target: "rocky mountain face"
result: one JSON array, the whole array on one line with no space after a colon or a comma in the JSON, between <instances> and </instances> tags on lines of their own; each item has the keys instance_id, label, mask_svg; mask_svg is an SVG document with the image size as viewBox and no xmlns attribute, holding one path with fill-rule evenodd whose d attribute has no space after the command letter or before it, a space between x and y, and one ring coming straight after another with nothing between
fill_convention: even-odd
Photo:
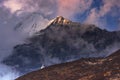
<instances>
[{"instance_id":1,"label":"rocky mountain face","mask_svg":"<svg viewBox=\"0 0 120 80\"><path fill-rule=\"evenodd\" d=\"M45 68L41 70L36 71L29 73L28 74L21 77L15 80L62 80L60 79L65 80L120 80L120 61L119 63L120 59L120 50L116 52L109 56L105 58L95 58L81 59L77 61L66 63L56 65Z\"/></svg>"},{"instance_id":2,"label":"rocky mountain face","mask_svg":"<svg viewBox=\"0 0 120 80\"><path fill-rule=\"evenodd\" d=\"M82 58L95 57L103 57L108 56L111 52L116 50L119 49L120 45L120 35L119 31L116 31L110 32L106 30L103 30L99 28L94 25L83 24L75 22L69 21L71 20L66 19L61 16L58 17L54 19L49 22L46 29L41 30L37 32L31 37L27 39L26 43L14 46L13 54L8 57L4 60L3 59L3 63L14 67L22 73L26 73L32 71L41 67L42 66L49 66L55 64L67 62L75 60Z\"/></svg>"}]
</instances>

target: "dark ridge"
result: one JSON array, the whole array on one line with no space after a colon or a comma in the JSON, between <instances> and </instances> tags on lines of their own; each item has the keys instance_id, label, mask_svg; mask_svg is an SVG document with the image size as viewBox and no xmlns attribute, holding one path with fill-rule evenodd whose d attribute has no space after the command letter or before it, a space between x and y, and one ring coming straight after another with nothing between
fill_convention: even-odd
<instances>
[{"instance_id":1,"label":"dark ridge","mask_svg":"<svg viewBox=\"0 0 120 80\"><path fill-rule=\"evenodd\" d=\"M113 52L115 53L108 56L108 57L112 57L115 56L113 57L118 56L120 55L120 50L119 50L115 52Z\"/></svg>"}]
</instances>

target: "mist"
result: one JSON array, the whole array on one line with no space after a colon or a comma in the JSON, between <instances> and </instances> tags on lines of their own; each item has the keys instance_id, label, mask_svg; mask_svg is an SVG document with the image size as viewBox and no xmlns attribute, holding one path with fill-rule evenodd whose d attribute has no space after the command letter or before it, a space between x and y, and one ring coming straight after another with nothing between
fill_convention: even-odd
<instances>
[{"instance_id":1,"label":"mist","mask_svg":"<svg viewBox=\"0 0 120 80\"><path fill-rule=\"evenodd\" d=\"M29 36L35 33L35 32L45 28L44 23L45 25L48 21L48 19L43 17L40 15L38 13L37 17L36 14L32 13L27 13L26 15L22 15L22 14L18 16L18 14L16 13L12 13L8 10L6 9L2 6L1 8L0 6L0 80L14 80L16 78L20 76L18 71L14 69L12 68L14 67L8 66L6 65L1 63L1 61L2 61L10 55L12 54L14 46L18 45L19 44L23 44L26 40L26 38L31 37ZM34 23L35 25L36 23L36 29L32 29L31 31L31 29ZM21 24L23 25L19 26L20 28L19 27L16 31L15 28L16 28L18 24L22 23Z\"/></svg>"},{"instance_id":2,"label":"mist","mask_svg":"<svg viewBox=\"0 0 120 80\"><path fill-rule=\"evenodd\" d=\"M22 35L21 37L20 34L13 30L13 28L19 20L17 17L11 15L6 11L4 9L0 8L0 80L13 80L19 76L19 72L15 70L11 67L1 63L2 59L3 60L8 56L12 54L13 47L18 44L20 44L24 42L23 39Z\"/></svg>"},{"instance_id":3,"label":"mist","mask_svg":"<svg viewBox=\"0 0 120 80\"><path fill-rule=\"evenodd\" d=\"M19 78L19 72L15 71L17 70L12 69L12 67L9 67L3 64L0 64L0 80L13 80L17 78L18 76Z\"/></svg>"}]
</instances>

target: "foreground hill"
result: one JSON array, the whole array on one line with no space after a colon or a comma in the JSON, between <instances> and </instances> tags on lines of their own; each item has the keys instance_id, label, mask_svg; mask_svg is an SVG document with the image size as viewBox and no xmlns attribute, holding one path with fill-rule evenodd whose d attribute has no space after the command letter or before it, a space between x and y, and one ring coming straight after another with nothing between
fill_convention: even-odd
<instances>
[{"instance_id":1,"label":"foreground hill","mask_svg":"<svg viewBox=\"0 0 120 80\"><path fill-rule=\"evenodd\" d=\"M109 56L105 58L97 58L81 59L77 61L66 63L56 65L49 67L44 68L44 69L32 72L28 74L17 79L15 80L120 80L120 61L119 63L120 59L120 50L116 52Z\"/></svg>"}]
</instances>

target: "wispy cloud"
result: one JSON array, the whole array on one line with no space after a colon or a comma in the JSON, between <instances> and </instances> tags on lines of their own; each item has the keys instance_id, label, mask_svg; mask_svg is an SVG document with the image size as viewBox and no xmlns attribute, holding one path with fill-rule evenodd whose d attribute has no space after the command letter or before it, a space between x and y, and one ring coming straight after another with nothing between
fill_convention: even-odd
<instances>
[{"instance_id":1,"label":"wispy cloud","mask_svg":"<svg viewBox=\"0 0 120 80\"><path fill-rule=\"evenodd\" d=\"M16 79L19 75L19 73L17 72L15 72L17 71L12 69L12 68L2 64L0 64L0 80L12 80Z\"/></svg>"},{"instance_id":2,"label":"wispy cloud","mask_svg":"<svg viewBox=\"0 0 120 80\"><path fill-rule=\"evenodd\" d=\"M113 16L117 16L120 14L117 12L120 11L120 7L119 3L120 5L120 0L101 0L103 1L103 5L100 6L100 9L94 8L91 9L90 13L87 18L85 22L87 23L91 23L95 24L99 26L107 26L107 24L105 20L105 16L108 14L112 16L115 15ZM115 11L114 12L114 8L118 8L118 11ZM103 18L104 16L104 20Z\"/></svg>"},{"instance_id":3,"label":"wispy cloud","mask_svg":"<svg viewBox=\"0 0 120 80\"><path fill-rule=\"evenodd\" d=\"M4 6L8 9L9 9L11 13L13 13L19 10L21 10L21 9L23 6L24 5L19 2L21 1L13 0L10 0L3 2L3 6Z\"/></svg>"},{"instance_id":4,"label":"wispy cloud","mask_svg":"<svg viewBox=\"0 0 120 80\"><path fill-rule=\"evenodd\" d=\"M50 15L54 12L52 11L56 9L53 8L57 8L55 6L55 2L57 1L53 0L35 0L37 1L31 0L5 0L2 4L2 6L9 10L12 14L17 12L18 15L24 13L41 12L39 13L46 15L44 16Z\"/></svg>"},{"instance_id":5,"label":"wispy cloud","mask_svg":"<svg viewBox=\"0 0 120 80\"><path fill-rule=\"evenodd\" d=\"M37 1L31 0L6 0L3 2L3 6L7 9L12 13L16 13L16 11L19 15L20 14L24 12L40 12L40 13L45 15L46 16L51 15L55 16L54 15L58 16L59 15L69 18L74 16L77 13L82 13L86 11L86 10L90 8L91 5L93 0L63 0L65 1L61 0L35 0Z\"/></svg>"},{"instance_id":6,"label":"wispy cloud","mask_svg":"<svg viewBox=\"0 0 120 80\"><path fill-rule=\"evenodd\" d=\"M57 10L57 15L61 15L67 17L68 18L72 17L77 13L82 13L89 9L92 3L92 0L63 0L65 1L61 0L58 0L58 10L57 8L58 12Z\"/></svg>"}]
</instances>

